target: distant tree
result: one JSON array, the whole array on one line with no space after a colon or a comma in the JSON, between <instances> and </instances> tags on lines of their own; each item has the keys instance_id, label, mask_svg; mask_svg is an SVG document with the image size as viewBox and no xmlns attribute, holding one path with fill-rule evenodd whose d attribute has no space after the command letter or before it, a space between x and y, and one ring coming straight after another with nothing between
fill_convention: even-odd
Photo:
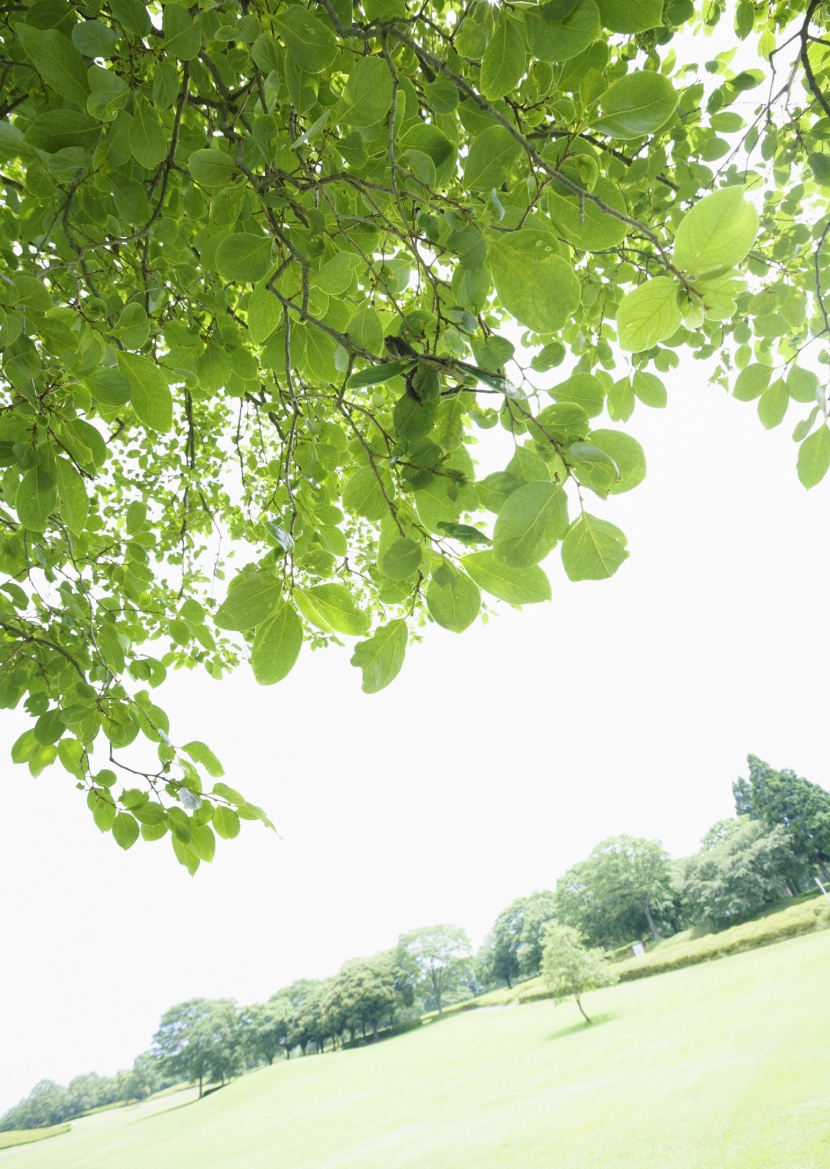
<instances>
[{"instance_id":1,"label":"distant tree","mask_svg":"<svg viewBox=\"0 0 830 1169\"><path fill-rule=\"evenodd\" d=\"M50 1126L63 1121L68 1114L69 1107L67 1091L60 1085L50 1080L42 1080L35 1085L30 1094L9 1110L0 1119L0 1131L32 1129Z\"/></svg>"},{"instance_id":2,"label":"distant tree","mask_svg":"<svg viewBox=\"0 0 830 1169\"><path fill-rule=\"evenodd\" d=\"M578 930L568 926L550 923L545 930L541 971L544 983L552 992L557 1004L565 999L573 997L587 1024L592 1022L582 1006L581 996L590 990L612 985L618 981L618 977L608 964L601 950L585 948Z\"/></svg>"},{"instance_id":3,"label":"distant tree","mask_svg":"<svg viewBox=\"0 0 830 1169\"><path fill-rule=\"evenodd\" d=\"M749 778L737 778L733 786L737 814L764 822L769 828L781 824L791 833L795 853L810 864L818 867L826 881L830 880L830 793L820 786L799 776L789 769L777 771L754 755L748 755Z\"/></svg>"},{"instance_id":4,"label":"distant tree","mask_svg":"<svg viewBox=\"0 0 830 1169\"><path fill-rule=\"evenodd\" d=\"M289 1041L292 1047L300 1046L304 1054L308 1054L311 1046L315 1046L317 1053L322 1052L326 1040L333 1035L330 1006L328 996L331 980L313 982L304 979L301 993L296 982L288 991L293 991L297 1001Z\"/></svg>"},{"instance_id":5,"label":"distant tree","mask_svg":"<svg viewBox=\"0 0 830 1169\"><path fill-rule=\"evenodd\" d=\"M256 1062L265 1062L270 1066L285 1047L294 1012L289 1001L283 997L275 997L263 1004L254 1004L243 1009L240 1014L240 1023L246 1048Z\"/></svg>"},{"instance_id":6,"label":"distant tree","mask_svg":"<svg viewBox=\"0 0 830 1169\"><path fill-rule=\"evenodd\" d=\"M136 1056L129 1074L129 1094L127 1098L140 1101L147 1098L162 1087L162 1079L160 1062L151 1052L147 1051Z\"/></svg>"},{"instance_id":7,"label":"distant tree","mask_svg":"<svg viewBox=\"0 0 830 1169\"><path fill-rule=\"evenodd\" d=\"M488 938L488 972L493 982L504 982L511 988L513 981L523 974L527 976L537 973L541 962L542 936L545 924L554 917L554 893L545 891L516 899L499 914Z\"/></svg>"},{"instance_id":8,"label":"distant tree","mask_svg":"<svg viewBox=\"0 0 830 1169\"><path fill-rule=\"evenodd\" d=\"M410 962L417 988L432 999L440 1017L443 1011L445 997L458 984L462 970L462 964L471 956L471 947L466 932L458 926L444 924L418 929L402 935L398 942L399 963Z\"/></svg>"},{"instance_id":9,"label":"distant tree","mask_svg":"<svg viewBox=\"0 0 830 1169\"><path fill-rule=\"evenodd\" d=\"M170 1008L163 1016L158 1030L153 1038L153 1053L162 1060L169 1071L182 1079L198 1083L200 1099L203 1095L204 1083L224 1083L240 1071L242 1064L242 1046L237 1009L231 1000L217 1000L193 999Z\"/></svg>"},{"instance_id":10,"label":"distant tree","mask_svg":"<svg viewBox=\"0 0 830 1169\"><path fill-rule=\"evenodd\" d=\"M670 921L673 911L673 897L670 862L667 854L658 841L622 835L601 842L592 851L589 857L566 872L557 884L554 902L557 920L577 928L588 943L609 946L623 943L648 930L657 941L661 936L659 923Z\"/></svg>"},{"instance_id":11,"label":"distant tree","mask_svg":"<svg viewBox=\"0 0 830 1169\"><path fill-rule=\"evenodd\" d=\"M368 958L356 958L346 962L334 980L331 992L334 1008L340 1012L343 1021L353 1035L359 1029L364 1037L369 1033L376 1036L382 1021L393 1016L397 1000L394 982L393 958L391 954L385 952Z\"/></svg>"},{"instance_id":12,"label":"distant tree","mask_svg":"<svg viewBox=\"0 0 830 1169\"><path fill-rule=\"evenodd\" d=\"M790 833L780 824L769 829L763 822L742 817L714 843L686 861L683 869L682 894L688 920L693 923L707 923L719 928L744 920L765 906L779 899L786 890L786 877L797 863Z\"/></svg>"}]
</instances>

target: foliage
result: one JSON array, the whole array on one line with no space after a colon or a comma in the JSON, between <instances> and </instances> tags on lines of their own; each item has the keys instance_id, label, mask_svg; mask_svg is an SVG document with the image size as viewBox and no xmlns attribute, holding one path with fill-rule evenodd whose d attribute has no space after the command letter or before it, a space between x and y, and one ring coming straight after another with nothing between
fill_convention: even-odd
<instances>
[{"instance_id":1,"label":"foliage","mask_svg":"<svg viewBox=\"0 0 830 1169\"><path fill-rule=\"evenodd\" d=\"M294 1011L291 1003L284 996L276 995L264 1004L254 1004L240 1012L240 1027L242 1031L244 1044L255 1062L263 1061L270 1066L282 1050L288 1051L288 1038L293 1022Z\"/></svg>"},{"instance_id":2,"label":"foliage","mask_svg":"<svg viewBox=\"0 0 830 1169\"><path fill-rule=\"evenodd\" d=\"M658 926L661 914L672 911L673 897L669 857L659 842L623 835L600 842L586 859L569 869L558 881L555 893L556 920L578 929L589 944L609 947L629 941L649 930L656 939L661 935Z\"/></svg>"},{"instance_id":3,"label":"foliage","mask_svg":"<svg viewBox=\"0 0 830 1169\"><path fill-rule=\"evenodd\" d=\"M830 908L820 895L811 901L794 905L771 915L725 929L717 933L690 940L673 939L671 944L654 950L641 957L633 957L613 966L622 982L642 978L754 949L830 926Z\"/></svg>"},{"instance_id":4,"label":"foliage","mask_svg":"<svg viewBox=\"0 0 830 1169\"><path fill-rule=\"evenodd\" d=\"M327 1002L329 1011L335 1021L334 1030L339 1033L347 1029L354 1035L359 1028L363 1038L370 1032L376 1037L382 1022L393 1018L397 1001L394 984L393 957L388 953L383 953L370 958L356 958L345 963L332 983Z\"/></svg>"},{"instance_id":5,"label":"foliage","mask_svg":"<svg viewBox=\"0 0 830 1169\"><path fill-rule=\"evenodd\" d=\"M818 785L798 776L790 768L778 771L751 754L748 758L749 777L736 780L733 787L737 813L761 821L771 828L777 825L783 826L791 836L794 850L805 861L820 868L825 880L830 881L830 793Z\"/></svg>"},{"instance_id":6,"label":"foliage","mask_svg":"<svg viewBox=\"0 0 830 1169\"><path fill-rule=\"evenodd\" d=\"M544 936L541 975L544 983L557 1003L572 996L587 1023L591 1022L581 1003L581 996L589 990L612 985L617 981L617 975L608 964L601 950L585 948L577 929L552 922L546 928Z\"/></svg>"},{"instance_id":7,"label":"foliage","mask_svg":"<svg viewBox=\"0 0 830 1169\"><path fill-rule=\"evenodd\" d=\"M464 930L456 926L444 924L430 927L423 927L400 936L397 949L399 965L404 969L409 965L413 988L421 990L425 997L427 1008L434 1006L440 1016L443 1011L445 997L458 983L471 951L470 942Z\"/></svg>"},{"instance_id":8,"label":"foliage","mask_svg":"<svg viewBox=\"0 0 830 1169\"><path fill-rule=\"evenodd\" d=\"M627 558L626 537L602 509L607 498L636 487L646 473L642 447L619 427L638 409L663 406L680 348L714 362L713 379L756 407L767 429L797 411L798 477L811 488L830 467L826 400L807 347L827 335L828 53L816 0L736 7L733 40L698 69L685 34L725 28L723 2L551 0L544 5L372 0L227 0L187 6L177 0L23 0L0 11L4 83L0 127L0 351L0 573L0 706L24 705L33 722L11 751L35 775L58 760L86 795L95 823L123 848L166 836L191 873L248 819L268 819L222 780L221 764L202 741L179 744L152 693L171 668L203 666L216 678L245 658L263 685L283 680L303 649L352 639L364 691L377 692L400 672L409 640L426 620L459 634L478 617L485 595L517 606L551 597L542 562L557 545L571 580L609 578ZM477 467L470 446L494 427L509 442L506 461L490 441ZM757 48L763 67L733 68L736 43Z\"/></svg>"},{"instance_id":9,"label":"foliage","mask_svg":"<svg viewBox=\"0 0 830 1169\"><path fill-rule=\"evenodd\" d=\"M546 890L516 900L499 914L485 945L488 952L487 970L491 980L498 982L505 981L509 989L514 979L521 975L528 977L539 972L541 960L543 930L546 924L554 915L554 895Z\"/></svg>"},{"instance_id":10,"label":"foliage","mask_svg":"<svg viewBox=\"0 0 830 1169\"><path fill-rule=\"evenodd\" d=\"M760 822L742 818L731 831L684 863L681 894L690 923L707 922L717 929L744 920L763 907L780 899L786 891L786 876L797 866L791 834L782 824L769 829Z\"/></svg>"},{"instance_id":11,"label":"foliage","mask_svg":"<svg viewBox=\"0 0 830 1169\"><path fill-rule=\"evenodd\" d=\"M242 1048L239 1019L236 1007L230 1000L216 1000L194 999L171 1007L165 1014L153 1039L153 1052L170 1074L180 1079L198 1083L200 1098L205 1083L223 1083L240 1072L242 1065Z\"/></svg>"}]
</instances>

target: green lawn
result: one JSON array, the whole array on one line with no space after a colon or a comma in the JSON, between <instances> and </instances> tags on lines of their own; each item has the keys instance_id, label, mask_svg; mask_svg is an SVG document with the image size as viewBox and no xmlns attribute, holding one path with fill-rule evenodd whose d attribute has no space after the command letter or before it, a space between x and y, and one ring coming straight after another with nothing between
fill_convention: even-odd
<instances>
[{"instance_id":1,"label":"green lawn","mask_svg":"<svg viewBox=\"0 0 830 1169\"><path fill-rule=\"evenodd\" d=\"M826 1169L830 1164L830 1059L830 1014L827 1009L830 930L755 951L593 993L584 999L595 1026L584 1026L574 1004L541 1004L469 1012L373 1047L302 1059L261 1070L198 1103L192 1091L73 1122L72 1132L53 1141L0 1153L1 1169L274 1169L709 1169Z\"/></svg>"}]
</instances>

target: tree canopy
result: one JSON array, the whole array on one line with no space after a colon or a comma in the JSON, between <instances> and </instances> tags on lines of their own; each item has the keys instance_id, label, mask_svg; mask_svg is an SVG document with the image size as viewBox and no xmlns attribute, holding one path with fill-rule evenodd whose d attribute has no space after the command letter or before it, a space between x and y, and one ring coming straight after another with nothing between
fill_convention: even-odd
<instances>
[{"instance_id":1,"label":"tree canopy","mask_svg":"<svg viewBox=\"0 0 830 1169\"><path fill-rule=\"evenodd\" d=\"M262 685L288 676L302 648L349 640L367 694L388 685L401 669L410 637L428 620L461 634L494 598L513 606L547 601L552 593L542 562L556 547L571 581L610 578L629 556L610 498L643 481L645 452L621 425L637 410L663 406L682 349L708 362L713 380L756 408L767 429L796 414L797 474L811 488L830 467L826 396L813 366L825 361L830 109L825 93L830 59L817 0L762 6L718 0L552 0L504 5L406 0L267 0L186 5L165 0L22 0L0 12L4 88L0 110L0 467L0 707L24 706L32 721L11 752L35 774L58 760L86 795L96 824L122 847L168 835L179 860L193 871L247 820L268 817L222 780L222 766L203 741L178 742L153 694L171 668L201 666L217 677L246 660Z\"/></svg>"},{"instance_id":2,"label":"tree canopy","mask_svg":"<svg viewBox=\"0 0 830 1169\"><path fill-rule=\"evenodd\" d=\"M753 754L747 758L750 777L737 779L733 785L737 813L761 821L770 829L780 825L787 830L794 851L806 864L818 866L825 880L830 880L830 793L820 786L798 775L791 769L776 770Z\"/></svg>"},{"instance_id":3,"label":"tree canopy","mask_svg":"<svg viewBox=\"0 0 830 1169\"><path fill-rule=\"evenodd\" d=\"M543 981L552 994L557 1004L567 998L573 997L586 1022L592 1022L582 1006L581 997L586 991L616 984L618 976L608 964L602 951L598 949L588 949L584 946L579 931L573 927L552 922L545 929L541 971Z\"/></svg>"},{"instance_id":4,"label":"tree canopy","mask_svg":"<svg viewBox=\"0 0 830 1169\"><path fill-rule=\"evenodd\" d=\"M658 841L622 835L599 842L588 857L570 868L557 882L554 901L556 920L578 929L589 944L609 946L622 944L649 931L656 940L660 938L659 925L664 914L672 915L673 894L669 856Z\"/></svg>"}]
</instances>

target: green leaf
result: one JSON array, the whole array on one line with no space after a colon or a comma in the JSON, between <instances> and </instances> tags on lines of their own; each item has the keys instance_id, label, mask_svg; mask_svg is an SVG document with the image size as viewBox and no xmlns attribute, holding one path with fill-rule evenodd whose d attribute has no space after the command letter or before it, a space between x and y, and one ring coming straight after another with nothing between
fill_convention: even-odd
<instances>
[{"instance_id":1,"label":"green leaf","mask_svg":"<svg viewBox=\"0 0 830 1169\"><path fill-rule=\"evenodd\" d=\"M182 750L188 754L195 762L201 764L211 777L218 778L224 775L224 769L216 756L206 744L196 739L182 746Z\"/></svg>"},{"instance_id":2,"label":"green leaf","mask_svg":"<svg viewBox=\"0 0 830 1169\"><path fill-rule=\"evenodd\" d=\"M213 785L212 794L218 797L236 805L240 805L245 803L245 798L241 793L222 782Z\"/></svg>"},{"instance_id":3,"label":"green leaf","mask_svg":"<svg viewBox=\"0 0 830 1169\"><path fill-rule=\"evenodd\" d=\"M388 508L378 476L370 466L358 469L351 477L344 488L342 496L342 504L346 511L362 516L370 520L378 520L386 514Z\"/></svg>"},{"instance_id":4,"label":"green leaf","mask_svg":"<svg viewBox=\"0 0 830 1169\"><path fill-rule=\"evenodd\" d=\"M597 417L603 412L605 401L605 391L603 385L597 377L591 374L583 373L576 373L564 382L549 388L547 392L558 402L569 402L579 405L588 418Z\"/></svg>"},{"instance_id":5,"label":"green leaf","mask_svg":"<svg viewBox=\"0 0 830 1169\"><path fill-rule=\"evenodd\" d=\"M349 388L361 388L384 383L399 375L412 369L415 363L413 359L380 364L371 366L350 376L347 383Z\"/></svg>"},{"instance_id":6,"label":"green leaf","mask_svg":"<svg viewBox=\"0 0 830 1169\"><path fill-rule=\"evenodd\" d=\"M168 3L164 5L162 26L165 39L164 44L166 51L183 61L189 61L198 56L202 42L201 33L184 5L176 3Z\"/></svg>"},{"instance_id":7,"label":"green leaf","mask_svg":"<svg viewBox=\"0 0 830 1169\"><path fill-rule=\"evenodd\" d=\"M218 628L243 632L261 624L273 616L281 600L282 586L279 580L271 573L263 570L239 576L229 589L227 597L214 616L214 621Z\"/></svg>"},{"instance_id":8,"label":"green leaf","mask_svg":"<svg viewBox=\"0 0 830 1169\"><path fill-rule=\"evenodd\" d=\"M520 323L542 334L551 333L561 328L578 307L581 299L581 286L571 266L556 253L555 241L543 233L530 229L524 229L489 240L488 262L500 303Z\"/></svg>"},{"instance_id":9,"label":"green leaf","mask_svg":"<svg viewBox=\"0 0 830 1169\"><path fill-rule=\"evenodd\" d=\"M147 511L147 506L142 500L133 500L127 505L125 516L125 529L128 535L132 536L142 530L146 521Z\"/></svg>"},{"instance_id":10,"label":"green leaf","mask_svg":"<svg viewBox=\"0 0 830 1169\"><path fill-rule=\"evenodd\" d=\"M220 276L229 281L240 281L255 283L267 274L271 265L271 252L273 241L270 237L251 233L239 232L226 237L220 243L215 252L215 266Z\"/></svg>"},{"instance_id":11,"label":"green leaf","mask_svg":"<svg viewBox=\"0 0 830 1169\"><path fill-rule=\"evenodd\" d=\"M109 8L118 23L128 32L139 38L147 36L151 32L152 24L148 11L141 0L109 0Z\"/></svg>"},{"instance_id":12,"label":"green leaf","mask_svg":"<svg viewBox=\"0 0 830 1169\"><path fill-rule=\"evenodd\" d=\"M567 529L567 500L561 484L549 482L537 482L523 485L507 498L498 516L494 530L494 554L498 560L514 567L525 567L537 564L546 557Z\"/></svg>"},{"instance_id":13,"label":"green leaf","mask_svg":"<svg viewBox=\"0 0 830 1169\"><path fill-rule=\"evenodd\" d=\"M26 143L50 154L66 148L75 147L85 150L92 149L100 137L101 131L100 125L85 113L69 110L54 110L42 114L36 117L26 132Z\"/></svg>"},{"instance_id":14,"label":"green leaf","mask_svg":"<svg viewBox=\"0 0 830 1169\"><path fill-rule=\"evenodd\" d=\"M593 122L595 129L614 138L626 140L642 137L653 133L665 126L675 111L680 96L668 79L661 74L653 72L634 72L626 75L605 90L600 99L601 116Z\"/></svg>"},{"instance_id":15,"label":"green leaf","mask_svg":"<svg viewBox=\"0 0 830 1169\"><path fill-rule=\"evenodd\" d=\"M439 521L437 526L443 535L458 542L468 545L491 544L491 539L484 533L471 525L443 521Z\"/></svg>"},{"instance_id":16,"label":"green leaf","mask_svg":"<svg viewBox=\"0 0 830 1169\"><path fill-rule=\"evenodd\" d=\"M476 584L492 595L512 605L519 605L544 602L551 599L550 581L539 565L516 567L500 561L492 550L486 550L468 554L460 558L460 562Z\"/></svg>"},{"instance_id":17,"label":"green leaf","mask_svg":"<svg viewBox=\"0 0 830 1169\"><path fill-rule=\"evenodd\" d=\"M472 624L480 610L481 600L480 591L474 582L464 573L459 573L450 584L439 584L433 577L426 591L426 599L428 611L437 624L454 633L461 633Z\"/></svg>"},{"instance_id":18,"label":"green leaf","mask_svg":"<svg viewBox=\"0 0 830 1169\"><path fill-rule=\"evenodd\" d=\"M256 344L263 344L275 330L281 319L282 309L275 295L264 285L258 285L253 291L248 301L247 310L248 331L252 341Z\"/></svg>"},{"instance_id":19,"label":"green leaf","mask_svg":"<svg viewBox=\"0 0 830 1169\"><path fill-rule=\"evenodd\" d=\"M698 277L727 272L744 259L754 244L758 229L758 216L754 206L743 198L743 187L731 186L714 192L701 200L685 215L676 232L673 254L673 261L676 267Z\"/></svg>"},{"instance_id":20,"label":"green leaf","mask_svg":"<svg viewBox=\"0 0 830 1169\"><path fill-rule=\"evenodd\" d=\"M363 674L362 689L365 693L376 693L391 683L400 671L404 661L408 638L408 633L405 621L395 620L379 628L371 638L357 643L350 664L361 669Z\"/></svg>"},{"instance_id":21,"label":"green leaf","mask_svg":"<svg viewBox=\"0 0 830 1169\"><path fill-rule=\"evenodd\" d=\"M42 532L46 529L50 517L56 506L57 494L53 479L39 464L26 470L18 487L16 499L16 507L20 523L29 531Z\"/></svg>"},{"instance_id":22,"label":"green leaf","mask_svg":"<svg viewBox=\"0 0 830 1169\"><path fill-rule=\"evenodd\" d=\"M613 421L627 421L633 412L635 405L635 397L630 378L624 377L615 382L608 392L607 401L608 414Z\"/></svg>"},{"instance_id":23,"label":"green leaf","mask_svg":"<svg viewBox=\"0 0 830 1169\"><path fill-rule=\"evenodd\" d=\"M759 397L768 386L772 375L772 370L770 366L758 364L750 364L743 369L737 377L733 391L733 396L740 401L750 401Z\"/></svg>"},{"instance_id":24,"label":"green leaf","mask_svg":"<svg viewBox=\"0 0 830 1169\"><path fill-rule=\"evenodd\" d=\"M239 835L240 829L240 820L238 814L232 809L219 805L215 809L211 823L217 834L224 839L232 839Z\"/></svg>"},{"instance_id":25,"label":"green leaf","mask_svg":"<svg viewBox=\"0 0 830 1169\"><path fill-rule=\"evenodd\" d=\"M562 546L562 561L567 575L572 581L605 579L611 577L629 555L625 547L626 540L624 534L615 526L584 511L581 516L572 524L564 538Z\"/></svg>"},{"instance_id":26,"label":"green leaf","mask_svg":"<svg viewBox=\"0 0 830 1169\"><path fill-rule=\"evenodd\" d=\"M117 357L119 368L129 382L132 405L139 420L147 427L164 434L173 428L173 401L171 392L166 378L157 365L148 358L119 350Z\"/></svg>"},{"instance_id":27,"label":"green leaf","mask_svg":"<svg viewBox=\"0 0 830 1169\"><path fill-rule=\"evenodd\" d=\"M789 396L794 401L805 404L813 404L817 402L816 392L819 382L818 377L813 372L794 365L787 376L786 385Z\"/></svg>"},{"instance_id":28,"label":"green leaf","mask_svg":"<svg viewBox=\"0 0 830 1169\"><path fill-rule=\"evenodd\" d=\"M610 494L619 494L631 490L640 484L646 476L646 459L642 446L632 436L620 431L609 429L599 429L591 432L590 442L613 460L617 468L619 476L614 484L608 488Z\"/></svg>"},{"instance_id":29,"label":"green leaf","mask_svg":"<svg viewBox=\"0 0 830 1169\"><path fill-rule=\"evenodd\" d=\"M117 34L111 27L99 21L93 20L84 20L74 26L72 30L72 42L80 53L90 58L108 58L113 56L113 51L117 43Z\"/></svg>"},{"instance_id":30,"label":"green leaf","mask_svg":"<svg viewBox=\"0 0 830 1169\"><path fill-rule=\"evenodd\" d=\"M489 100L500 98L514 91L527 67L527 56L521 32L518 23L508 14L503 12L498 19L493 33L488 42L482 59L479 80L479 89L483 97Z\"/></svg>"},{"instance_id":31,"label":"green leaf","mask_svg":"<svg viewBox=\"0 0 830 1169\"><path fill-rule=\"evenodd\" d=\"M130 147L134 158L144 167L149 170L154 170L167 154L168 143L154 110L146 101L136 97L134 105L134 113L129 132Z\"/></svg>"},{"instance_id":32,"label":"green leaf","mask_svg":"<svg viewBox=\"0 0 830 1169\"><path fill-rule=\"evenodd\" d=\"M90 92L86 66L80 53L70 40L55 28L41 29L29 24L18 23L14 26L18 39L44 82L56 93L67 100L76 102L84 106Z\"/></svg>"},{"instance_id":33,"label":"green leaf","mask_svg":"<svg viewBox=\"0 0 830 1169\"><path fill-rule=\"evenodd\" d=\"M632 379L634 395L648 407L658 409L666 407L668 399L666 387L660 378L653 374L642 370L636 370Z\"/></svg>"},{"instance_id":34,"label":"green leaf","mask_svg":"<svg viewBox=\"0 0 830 1169\"><path fill-rule=\"evenodd\" d=\"M422 557L421 544L405 537L400 537L392 542L380 559L379 567L384 576L392 580L405 580L416 573L420 565Z\"/></svg>"},{"instance_id":35,"label":"green leaf","mask_svg":"<svg viewBox=\"0 0 830 1169\"><path fill-rule=\"evenodd\" d=\"M759 418L764 428L768 430L777 427L784 419L790 399L784 380L779 377L769 388L764 391L759 400L757 409Z\"/></svg>"},{"instance_id":36,"label":"green leaf","mask_svg":"<svg viewBox=\"0 0 830 1169\"><path fill-rule=\"evenodd\" d=\"M591 251L602 251L615 247L622 242L629 230L628 225L600 208L593 202L575 195L563 196L551 192L548 197L548 212L557 232L561 235L576 249ZM620 190L607 180L601 177L596 180L592 193L610 208L627 215L627 208L625 199Z\"/></svg>"},{"instance_id":37,"label":"green leaf","mask_svg":"<svg viewBox=\"0 0 830 1169\"><path fill-rule=\"evenodd\" d=\"M209 824L193 824L191 838L189 844L190 848L199 859L209 863L213 860L216 845L215 836Z\"/></svg>"},{"instance_id":38,"label":"green leaf","mask_svg":"<svg viewBox=\"0 0 830 1169\"><path fill-rule=\"evenodd\" d=\"M337 42L333 32L321 21L299 4L282 10L274 22L288 53L298 68L307 73L314 74L322 73L334 60L338 52Z\"/></svg>"},{"instance_id":39,"label":"green leaf","mask_svg":"<svg viewBox=\"0 0 830 1169\"><path fill-rule=\"evenodd\" d=\"M613 32L631 34L645 31L661 26L663 17L663 0L597 0L603 27Z\"/></svg>"},{"instance_id":40,"label":"green leaf","mask_svg":"<svg viewBox=\"0 0 830 1169\"><path fill-rule=\"evenodd\" d=\"M196 182L210 190L219 189L228 185L239 173L233 160L230 155L218 147L195 150L189 155L187 165L190 172Z\"/></svg>"},{"instance_id":41,"label":"green leaf","mask_svg":"<svg viewBox=\"0 0 830 1169\"><path fill-rule=\"evenodd\" d=\"M362 128L372 127L382 122L391 108L393 97L393 77L384 59L377 56L367 56L359 59L349 75L343 92L336 120L351 126Z\"/></svg>"},{"instance_id":42,"label":"green leaf","mask_svg":"<svg viewBox=\"0 0 830 1169\"><path fill-rule=\"evenodd\" d=\"M301 621L291 605L282 603L272 617L258 626L251 653L251 664L256 681L261 685L272 685L284 679L290 672L297 660L303 643L303 630Z\"/></svg>"},{"instance_id":43,"label":"green leaf","mask_svg":"<svg viewBox=\"0 0 830 1169\"><path fill-rule=\"evenodd\" d=\"M89 501L83 477L67 459L56 459L54 464L55 482L61 517L63 521L73 534L79 535L84 531L89 513Z\"/></svg>"},{"instance_id":44,"label":"green leaf","mask_svg":"<svg viewBox=\"0 0 830 1169\"><path fill-rule=\"evenodd\" d=\"M353 596L346 587L340 584L325 584L305 590L295 589L294 597L298 607L305 618L312 624L326 632L357 636L366 633L371 622L369 615L357 608Z\"/></svg>"},{"instance_id":45,"label":"green leaf","mask_svg":"<svg viewBox=\"0 0 830 1169\"><path fill-rule=\"evenodd\" d=\"M174 853L179 863L186 867L192 877L198 869L201 861L194 851L190 848L189 844L174 833L171 836L171 842Z\"/></svg>"},{"instance_id":46,"label":"green leaf","mask_svg":"<svg viewBox=\"0 0 830 1169\"><path fill-rule=\"evenodd\" d=\"M624 296L617 309L617 322L620 347L625 351L638 352L649 349L660 341L672 336L681 325L682 320L675 281L668 277L657 277L642 284Z\"/></svg>"},{"instance_id":47,"label":"green leaf","mask_svg":"<svg viewBox=\"0 0 830 1169\"><path fill-rule=\"evenodd\" d=\"M531 53L541 61L560 62L572 59L585 51L600 36L601 30L599 10L594 0L579 0L578 3L566 5L571 10L566 13L560 11L562 6L556 3L547 3L525 10L525 25Z\"/></svg>"},{"instance_id":48,"label":"green leaf","mask_svg":"<svg viewBox=\"0 0 830 1169\"><path fill-rule=\"evenodd\" d=\"M108 832L112 829L116 816L117 810L111 795L105 789L97 788L91 788L87 800L89 808L92 812L94 821L96 825L102 833Z\"/></svg>"},{"instance_id":49,"label":"green leaf","mask_svg":"<svg viewBox=\"0 0 830 1169\"><path fill-rule=\"evenodd\" d=\"M821 482L830 467L830 430L827 425L823 425L820 429L803 441L799 448L797 464L797 471L799 479L805 488L809 489Z\"/></svg>"},{"instance_id":50,"label":"green leaf","mask_svg":"<svg viewBox=\"0 0 830 1169\"><path fill-rule=\"evenodd\" d=\"M490 190L501 185L509 169L523 153L521 145L505 126L492 125L473 139L465 164L463 177L464 185L471 190Z\"/></svg>"},{"instance_id":51,"label":"green leaf","mask_svg":"<svg viewBox=\"0 0 830 1169\"><path fill-rule=\"evenodd\" d=\"M140 829L137 820L128 812L118 812L114 818L112 825L112 834L116 842L122 849L127 850L136 842L140 834Z\"/></svg>"}]
</instances>

